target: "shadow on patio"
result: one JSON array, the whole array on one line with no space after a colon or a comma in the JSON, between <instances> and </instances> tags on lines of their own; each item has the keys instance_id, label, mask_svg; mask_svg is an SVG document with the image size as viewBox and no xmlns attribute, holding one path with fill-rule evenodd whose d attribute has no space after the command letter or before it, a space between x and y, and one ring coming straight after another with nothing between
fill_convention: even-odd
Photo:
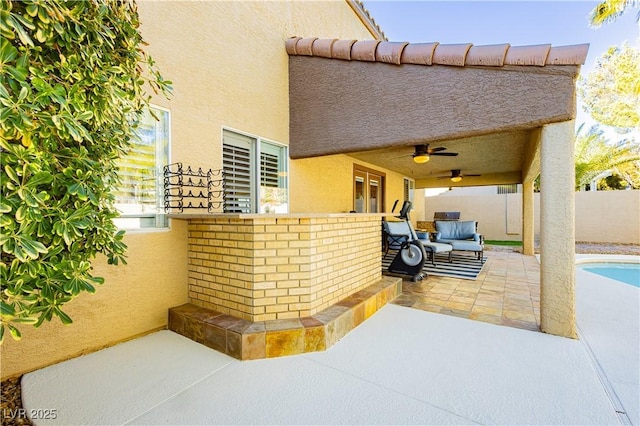
<instances>
[{"instance_id":1,"label":"shadow on patio","mask_svg":"<svg viewBox=\"0 0 640 426\"><path fill-rule=\"evenodd\" d=\"M461 279L431 275L419 283L403 279L403 293L390 303L417 309L534 331L539 331L540 321L540 265L535 256L526 256L517 252L495 251L484 251L487 259L483 269L476 280Z\"/></svg>"}]
</instances>

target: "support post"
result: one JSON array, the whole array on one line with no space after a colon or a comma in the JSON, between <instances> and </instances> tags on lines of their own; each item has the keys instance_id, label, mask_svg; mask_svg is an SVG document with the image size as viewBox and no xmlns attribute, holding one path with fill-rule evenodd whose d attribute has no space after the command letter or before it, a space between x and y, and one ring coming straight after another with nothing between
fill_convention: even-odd
<instances>
[{"instance_id":1,"label":"support post","mask_svg":"<svg viewBox=\"0 0 640 426\"><path fill-rule=\"evenodd\" d=\"M534 192L534 188L533 181L528 181L523 183L523 214L522 218L523 222L522 226L523 230L523 255L535 255L535 215Z\"/></svg>"},{"instance_id":2,"label":"support post","mask_svg":"<svg viewBox=\"0 0 640 426\"><path fill-rule=\"evenodd\" d=\"M572 338L576 338L575 294L575 208L574 121L545 125L542 130L541 153L541 181L540 204L541 227L540 231L541 255L541 304L540 308L541 322L541 330L546 333Z\"/></svg>"}]
</instances>

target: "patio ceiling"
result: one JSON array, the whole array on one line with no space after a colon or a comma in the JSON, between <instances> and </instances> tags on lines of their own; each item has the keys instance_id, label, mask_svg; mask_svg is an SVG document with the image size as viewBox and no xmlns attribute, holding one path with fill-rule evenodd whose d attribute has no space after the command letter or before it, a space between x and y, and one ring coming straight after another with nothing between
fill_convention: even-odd
<instances>
[{"instance_id":1,"label":"patio ceiling","mask_svg":"<svg viewBox=\"0 0 640 426\"><path fill-rule=\"evenodd\" d=\"M537 146L536 131L545 124L572 120L575 116L575 79L586 56L588 45L553 47L549 45L514 47L508 45L488 46L392 43L388 42L291 38L286 44L290 68L290 154L292 159L337 154L347 154L359 160L415 179L417 188L521 183L530 171ZM430 148L445 147L447 152L457 152L458 157L432 156L426 164L416 164L412 157L416 144L429 144ZM456 168L463 174L481 174L477 177L468 176L456 184L445 178Z\"/></svg>"}]
</instances>

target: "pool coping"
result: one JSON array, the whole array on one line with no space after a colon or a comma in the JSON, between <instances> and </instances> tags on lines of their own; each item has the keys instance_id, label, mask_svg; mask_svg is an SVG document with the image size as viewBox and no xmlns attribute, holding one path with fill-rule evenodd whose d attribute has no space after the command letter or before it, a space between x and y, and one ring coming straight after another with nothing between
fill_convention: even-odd
<instances>
[{"instance_id":1,"label":"pool coping","mask_svg":"<svg viewBox=\"0 0 640 426\"><path fill-rule=\"evenodd\" d=\"M634 255L618 255L596 254L575 254L575 264L578 265L590 263L640 263L640 256Z\"/></svg>"}]
</instances>

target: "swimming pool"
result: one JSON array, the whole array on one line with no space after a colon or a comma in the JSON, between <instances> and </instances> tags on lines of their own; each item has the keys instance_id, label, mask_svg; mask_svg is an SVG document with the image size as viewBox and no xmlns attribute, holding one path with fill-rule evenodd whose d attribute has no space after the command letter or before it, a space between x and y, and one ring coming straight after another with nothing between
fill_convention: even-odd
<instances>
[{"instance_id":1,"label":"swimming pool","mask_svg":"<svg viewBox=\"0 0 640 426\"><path fill-rule=\"evenodd\" d=\"M640 287L640 264L636 263L613 263L602 262L598 263L586 263L577 265L577 267L588 272L616 280L636 287Z\"/></svg>"}]
</instances>

